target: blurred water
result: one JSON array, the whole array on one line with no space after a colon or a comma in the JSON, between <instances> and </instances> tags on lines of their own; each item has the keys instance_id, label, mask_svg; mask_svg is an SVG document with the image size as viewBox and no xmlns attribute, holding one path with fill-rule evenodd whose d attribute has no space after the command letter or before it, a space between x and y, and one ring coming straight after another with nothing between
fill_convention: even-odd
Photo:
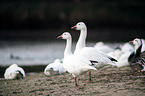
<instances>
[{"instance_id":1,"label":"blurred water","mask_svg":"<svg viewBox=\"0 0 145 96\"><path fill-rule=\"evenodd\" d=\"M45 65L49 63L54 61L54 60L58 58L58 59L62 59L63 58L63 54L65 46L65 41L55 42L49 42L35 41L37 42L31 41L0 41L0 66L7 66L13 63L17 63L19 65ZM121 44L117 43L108 43L106 44L112 47L115 47ZM95 44L95 42L91 42L86 44L88 45L86 46L94 46ZM72 50L74 50L75 46L75 42L72 47L73 47Z\"/></svg>"}]
</instances>

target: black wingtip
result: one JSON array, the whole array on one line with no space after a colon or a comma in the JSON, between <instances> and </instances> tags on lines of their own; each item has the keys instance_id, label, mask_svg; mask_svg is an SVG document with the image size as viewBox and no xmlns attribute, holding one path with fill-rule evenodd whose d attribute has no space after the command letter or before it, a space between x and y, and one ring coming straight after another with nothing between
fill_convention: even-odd
<instances>
[{"instance_id":1,"label":"black wingtip","mask_svg":"<svg viewBox=\"0 0 145 96\"><path fill-rule=\"evenodd\" d=\"M108 58L112 61L119 62L117 60L113 58Z\"/></svg>"},{"instance_id":2,"label":"black wingtip","mask_svg":"<svg viewBox=\"0 0 145 96\"><path fill-rule=\"evenodd\" d=\"M94 63L98 63L98 61L95 61L91 60L89 61L93 64L91 65L94 65Z\"/></svg>"}]
</instances>

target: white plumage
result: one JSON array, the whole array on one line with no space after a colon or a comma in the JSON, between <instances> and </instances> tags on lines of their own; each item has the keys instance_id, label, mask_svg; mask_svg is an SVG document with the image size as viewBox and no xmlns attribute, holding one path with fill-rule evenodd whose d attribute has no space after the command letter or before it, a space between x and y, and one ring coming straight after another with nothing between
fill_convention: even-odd
<instances>
[{"instance_id":1,"label":"white plumage","mask_svg":"<svg viewBox=\"0 0 145 96\"><path fill-rule=\"evenodd\" d=\"M94 47L95 48L107 54L107 53L115 51L114 50L114 49L106 45L102 42L97 42Z\"/></svg>"},{"instance_id":2,"label":"white plumage","mask_svg":"<svg viewBox=\"0 0 145 96\"><path fill-rule=\"evenodd\" d=\"M51 75L50 69L51 71L51 69L59 74L67 73L66 72L66 71L63 66L63 64L62 64L60 59L56 59L53 63L51 63L48 65L46 67L44 71L44 74L47 75Z\"/></svg>"},{"instance_id":3,"label":"white plumage","mask_svg":"<svg viewBox=\"0 0 145 96\"><path fill-rule=\"evenodd\" d=\"M124 43L121 47L121 49L117 49L113 52L108 53L108 55L113 57L119 61L117 62L116 63L116 64L118 68L122 67L129 66L129 64L128 59L131 53L134 52L134 47L129 43L128 42Z\"/></svg>"},{"instance_id":4,"label":"white plumage","mask_svg":"<svg viewBox=\"0 0 145 96\"><path fill-rule=\"evenodd\" d=\"M5 79L20 79L25 77L25 71L20 67L16 64L12 64L12 65L8 67L5 71L4 76Z\"/></svg>"},{"instance_id":5,"label":"white plumage","mask_svg":"<svg viewBox=\"0 0 145 96\"><path fill-rule=\"evenodd\" d=\"M82 22L77 23L74 27L71 28L76 28L76 30L81 30L80 36L76 45L76 48L74 54L76 55L80 55L85 57L89 59L89 60L93 60L98 62L98 64L95 64L97 68L101 67L105 65L111 65L115 66L117 65L113 62L115 61L116 61L116 60L108 55L107 55L102 52L98 50L93 47L86 47L86 41L87 33L87 29L86 25Z\"/></svg>"},{"instance_id":6,"label":"white plumage","mask_svg":"<svg viewBox=\"0 0 145 96\"><path fill-rule=\"evenodd\" d=\"M117 66L118 67L122 67L129 66L128 57L130 56L131 52L127 52L123 54L122 54L118 60L118 62L116 62Z\"/></svg>"},{"instance_id":7,"label":"white plumage","mask_svg":"<svg viewBox=\"0 0 145 96\"><path fill-rule=\"evenodd\" d=\"M129 52L133 52L135 49L134 48L130 43L126 42L126 44L125 42L121 48L121 50L125 53Z\"/></svg>"},{"instance_id":8,"label":"white plumage","mask_svg":"<svg viewBox=\"0 0 145 96\"><path fill-rule=\"evenodd\" d=\"M80 56L72 54L71 50L72 40L71 35L67 32L65 32L60 36L58 38L66 39L67 41L66 47L64 53L63 65L66 70L67 71L73 75L75 80L75 84L77 87L77 84L76 77L80 75L85 73L86 72L90 70L96 70L96 68L90 65L92 65L92 64L87 58Z\"/></svg>"}]
</instances>

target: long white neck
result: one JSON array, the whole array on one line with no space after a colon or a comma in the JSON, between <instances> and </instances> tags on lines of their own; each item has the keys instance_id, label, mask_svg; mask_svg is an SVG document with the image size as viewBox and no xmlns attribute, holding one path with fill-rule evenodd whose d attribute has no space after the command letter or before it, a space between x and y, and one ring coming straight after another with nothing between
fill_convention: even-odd
<instances>
[{"instance_id":1,"label":"long white neck","mask_svg":"<svg viewBox=\"0 0 145 96\"><path fill-rule=\"evenodd\" d=\"M87 28L85 26L85 28L81 30L80 36L76 45L75 52L73 53L75 53L85 47L86 47L86 42L87 32Z\"/></svg>"},{"instance_id":2,"label":"long white neck","mask_svg":"<svg viewBox=\"0 0 145 96\"><path fill-rule=\"evenodd\" d=\"M72 54L71 50L72 42L72 38L70 36L70 38L66 40L66 47L64 53L64 57Z\"/></svg>"}]
</instances>

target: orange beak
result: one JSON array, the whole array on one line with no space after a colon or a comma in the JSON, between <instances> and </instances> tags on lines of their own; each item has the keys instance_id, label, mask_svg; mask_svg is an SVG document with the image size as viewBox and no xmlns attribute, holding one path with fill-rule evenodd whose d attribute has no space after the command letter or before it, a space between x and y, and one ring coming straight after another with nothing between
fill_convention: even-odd
<instances>
[{"instance_id":1,"label":"orange beak","mask_svg":"<svg viewBox=\"0 0 145 96\"><path fill-rule=\"evenodd\" d=\"M62 38L62 35L61 35L56 38Z\"/></svg>"},{"instance_id":2,"label":"orange beak","mask_svg":"<svg viewBox=\"0 0 145 96\"><path fill-rule=\"evenodd\" d=\"M73 29L77 27L76 25L72 27L70 28Z\"/></svg>"},{"instance_id":3,"label":"orange beak","mask_svg":"<svg viewBox=\"0 0 145 96\"><path fill-rule=\"evenodd\" d=\"M129 41L129 43L133 43L133 41Z\"/></svg>"}]
</instances>

